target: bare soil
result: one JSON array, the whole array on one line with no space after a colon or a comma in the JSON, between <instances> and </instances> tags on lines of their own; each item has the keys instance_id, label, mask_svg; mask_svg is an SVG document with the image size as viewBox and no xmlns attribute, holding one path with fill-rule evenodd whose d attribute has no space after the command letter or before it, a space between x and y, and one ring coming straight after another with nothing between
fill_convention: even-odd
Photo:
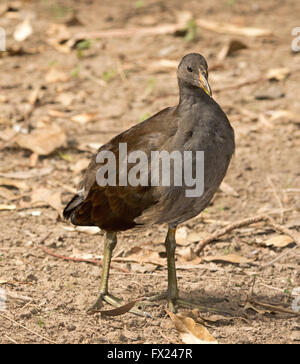
<instances>
[{"instance_id":1,"label":"bare soil","mask_svg":"<svg viewBox=\"0 0 300 364\"><path fill-rule=\"evenodd\" d=\"M54 1L8 2L12 8L1 15L0 26L6 29L8 52L0 54L0 154L0 170L2 177L11 173L52 167L51 174L13 180L28 185L22 190L1 181L0 204L15 205L13 210L0 210L0 289L6 292L6 311L0 311L0 343L181 343L179 334L165 311L166 301L160 301L146 309L154 319L135 316L129 313L120 316L103 318L100 314L87 315L86 310L96 298L100 280L100 267L89 263L63 260L50 255L40 248L44 246L57 254L67 256L101 256L103 252L103 233L93 235L68 229L72 226L60 217L59 212L47 204L33 204L32 195L41 187L59 193L61 206L69 200L80 179L80 172L73 169L76 163L92 156L94 143L103 143L140 120L178 102L176 68L159 62L166 60L176 63L188 52L200 52L205 56L211 69L209 76L215 99L227 113L236 133L236 152L225 180L233 190L220 190L204 213L183 225L187 234L196 233L198 241L229 223L260 214L269 214L279 223L289 228L296 235L300 230L300 82L300 54L291 51L291 29L299 25L300 2L295 0L281 1L272 0L249 2L214 0L203 2L189 0L145 1ZM244 308L249 295L257 301L289 309L296 297L291 294L294 288L300 286L300 262L299 247L292 243L283 248L265 245L268 238L281 235L265 224L260 223L233 231L204 249L202 257L234 253L250 259L252 263L232 264L218 261L203 262L178 269L179 288L182 295L209 307L218 308L224 316L232 319L207 323L208 331L221 343L297 343L300 339L300 320L298 315L269 310L255 306L259 311ZM64 24L72 18L73 10L81 24L66 26L72 34L88 31L157 26L177 23L178 12L189 11L196 17L241 26L271 29L273 35L257 37L233 35L197 28L197 35L188 42L182 34L138 35L91 40L81 52L74 48L65 53L49 44L49 27L53 24ZM167 289L167 267L149 263L115 261L110 276L110 292L126 302ZM10 135L20 127L30 132L41 126L57 125L66 133L67 139L63 146L48 155L36 157L30 150L20 147ZM120 258L135 246L159 252L162 258L166 226L158 226L139 232L120 233L116 253ZM33 34L20 44L13 39L14 29L26 13L32 14ZM246 47L219 61L218 56L223 46L232 39L240 40ZM268 70L287 67L289 75L278 81L265 80ZM45 76L53 68L69 76L66 80L47 81ZM96 113L95 119L81 124L64 115L75 115ZM281 110L292 112L297 116L272 117ZM239 87L229 88L255 78L260 81ZM38 99L30 102L37 88ZM185 266L178 254L178 263ZM284 253L280 259L268 264ZM193 250L197 243L190 243Z\"/></svg>"}]
</instances>

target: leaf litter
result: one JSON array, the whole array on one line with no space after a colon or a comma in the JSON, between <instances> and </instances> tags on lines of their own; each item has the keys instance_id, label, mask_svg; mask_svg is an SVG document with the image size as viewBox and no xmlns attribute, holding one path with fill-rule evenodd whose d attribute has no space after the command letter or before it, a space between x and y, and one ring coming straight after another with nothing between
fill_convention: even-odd
<instances>
[{"instance_id":1,"label":"leaf litter","mask_svg":"<svg viewBox=\"0 0 300 364\"><path fill-rule=\"evenodd\" d=\"M189 312L189 315L194 316L194 318L187 316L183 313L175 314L165 308L166 313L169 315L177 330L180 334L180 337L183 343L188 344L217 344L217 341L209 332L204 326L200 324L195 322L195 315L193 311L191 315Z\"/></svg>"}]
</instances>

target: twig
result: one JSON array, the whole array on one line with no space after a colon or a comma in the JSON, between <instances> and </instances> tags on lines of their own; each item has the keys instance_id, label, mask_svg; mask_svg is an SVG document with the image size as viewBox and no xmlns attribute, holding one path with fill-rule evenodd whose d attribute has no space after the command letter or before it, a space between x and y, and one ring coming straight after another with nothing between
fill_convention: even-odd
<instances>
[{"instance_id":1,"label":"twig","mask_svg":"<svg viewBox=\"0 0 300 364\"><path fill-rule=\"evenodd\" d=\"M267 176L267 180L277 201L281 210L281 224L285 223L284 222L284 208L281 200L276 190L276 188L270 176Z\"/></svg>"},{"instance_id":2,"label":"twig","mask_svg":"<svg viewBox=\"0 0 300 364\"><path fill-rule=\"evenodd\" d=\"M287 313L294 315L300 315L300 312L298 312L282 307L269 304L260 302L255 300L251 300L250 303L258 305L271 310L274 311L282 312Z\"/></svg>"},{"instance_id":3,"label":"twig","mask_svg":"<svg viewBox=\"0 0 300 364\"><path fill-rule=\"evenodd\" d=\"M62 255L55 253L47 248L43 246L40 246L41 249L46 253L50 255L64 260L71 261L81 262L85 262L101 266L102 264L102 260L94 259L88 259L72 257ZM119 270L125 273L128 273L129 271L127 269L120 267L115 266L112 264L111 263L111 267Z\"/></svg>"},{"instance_id":4,"label":"twig","mask_svg":"<svg viewBox=\"0 0 300 364\"><path fill-rule=\"evenodd\" d=\"M300 238L290 231L290 229L278 224L269 216L263 215L259 215L259 216L248 218L231 224L216 232L212 234L208 237L197 244L195 252L199 255L205 246L214 241L218 239L227 233L233 230L259 222L263 221L269 224L273 229L281 232L286 235L290 236L295 242L296 244L300 246Z\"/></svg>"},{"instance_id":5,"label":"twig","mask_svg":"<svg viewBox=\"0 0 300 364\"><path fill-rule=\"evenodd\" d=\"M0 316L10 321L18 326L23 328L27 331L51 343L56 344L56 342L51 340L52 339L49 339L33 331L22 325L10 318L6 316L1 313L0 312Z\"/></svg>"},{"instance_id":6,"label":"twig","mask_svg":"<svg viewBox=\"0 0 300 364\"><path fill-rule=\"evenodd\" d=\"M213 91L216 93L225 91L229 90L233 90L241 88L245 86L246 86L264 81L268 80L267 79L266 77L259 77L259 78L247 80L239 83L223 87L217 88L216 87Z\"/></svg>"},{"instance_id":7,"label":"twig","mask_svg":"<svg viewBox=\"0 0 300 364\"><path fill-rule=\"evenodd\" d=\"M6 334L4 336L10 341L15 344L18 344L18 342L11 338Z\"/></svg>"},{"instance_id":8,"label":"twig","mask_svg":"<svg viewBox=\"0 0 300 364\"><path fill-rule=\"evenodd\" d=\"M82 32L74 35L74 40L83 39L113 38L118 37L122 38L125 37L130 37L136 35L140 36L155 35L172 34L181 29L184 28L184 24L177 23L179 24L166 24L157 26L147 27L142 27L122 28L118 29L104 30L89 32Z\"/></svg>"},{"instance_id":9,"label":"twig","mask_svg":"<svg viewBox=\"0 0 300 364\"><path fill-rule=\"evenodd\" d=\"M271 265L282 258L283 257L289 254L297 247L298 247L298 245L293 248L281 254L277 257L273 259L269 262L261 266L260 269L262 269L266 267Z\"/></svg>"},{"instance_id":10,"label":"twig","mask_svg":"<svg viewBox=\"0 0 300 364\"><path fill-rule=\"evenodd\" d=\"M229 90L233 90L241 88L245 86L246 86L269 80L269 78L265 76L261 76L259 77L254 79L250 79L236 84L225 86L226 87L215 88L213 91L217 93ZM295 73L300 71L300 68L296 68L292 70L291 69L290 73Z\"/></svg>"}]
</instances>

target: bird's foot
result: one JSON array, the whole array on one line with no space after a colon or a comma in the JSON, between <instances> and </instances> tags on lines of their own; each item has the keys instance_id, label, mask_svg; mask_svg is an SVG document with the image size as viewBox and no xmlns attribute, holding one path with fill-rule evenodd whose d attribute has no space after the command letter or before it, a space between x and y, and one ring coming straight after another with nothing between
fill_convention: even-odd
<instances>
[{"instance_id":1,"label":"bird's foot","mask_svg":"<svg viewBox=\"0 0 300 364\"><path fill-rule=\"evenodd\" d=\"M201 305L186 299L178 298L180 297L174 298L170 297L170 296L167 291L150 297L147 297L147 300L151 302L163 299L167 299L168 301L168 306L170 311L174 313L176 312L176 308L179 307L183 307L193 309L197 309L200 311L205 312L220 313L220 312L224 313L224 311L221 311L217 309Z\"/></svg>"},{"instance_id":2,"label":"bird's foot","mask_svg":"<svg viewBox=\"0 0 300 364\"><path fill-rule=\"evenodd\" d=\"M92 314L97 312L101 310L103 306L103 301L104 301L111 305L115 307L121 307L123 303L122 299L120 299L108 293L104 294L100 294L96 301L92 306L88 308L87 312L88 314ZM138 302L138 307L133 307L129 312L139 316L152 318L152 317L149 313L142 310L143 306L149 305L149 303Z\"/></svg>"}]
</instances>

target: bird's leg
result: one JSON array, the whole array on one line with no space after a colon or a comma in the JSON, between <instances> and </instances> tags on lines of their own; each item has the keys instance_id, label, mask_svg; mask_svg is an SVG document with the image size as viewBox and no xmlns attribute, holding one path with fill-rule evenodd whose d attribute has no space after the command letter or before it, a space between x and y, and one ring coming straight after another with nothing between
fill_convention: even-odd
<instances>
[{"instance_id":1,"label":"bird's leg","mask_svg":"<svg viewBox=\"0 0 300 364\"><path fill-rule=\"evenodd\" d=\"M149 301L153 301L162 299L167 297L170 311L175 312L176 310L176 306L180 306L190 308L196 308L202 311L215 312L220 312L219 310L212 308L207 307L191 302L186 299L179 298L178 291L176 271L175 260L176 238L175 240L176 228L177 227L169 226L168 231L165 242L167 258L168 280L168 291L148 298Z\"/></svg>"},{"instance_id":2,"label":"bird's leg","mask_svg":"<svg viewBox=\"0 0 300 364\"><path fill-rule=\"evenodd\" d=\"M102 265L102 272L100 286L100 292L98 297L95 303L88 309L88 313L92 313L102 308L103 301L105 301L113 306L118 307L122 304L122 300L111 295L108 291L108 285L110 265L113 251L117 243L117 234L114 232L107 232L105 242L104 249L104 253ZM142 316L150 316L149 314L138 309L134 307L129 311L135 314Z\"/></svg>"},{"instance_id":3,"label":"bird's leg","mask_svg":"<svg viewBox=\"0 0 300 364\"><path fill-rule=\"evenodd\" d=\"M148 297L147 300L152 302L158 300L162 299L167 298L168 300L169 309L173 312L175 312L175 305L178 299L178 291L176 271L175 260L175 256L176 242L175 237L176 231L176 227L169 226L165 242L167 258L168 280L168 287L167 292L164 292L151 297Z\"/></svg>"},{"instance_id":4,"label":"bird's leg","mask_svg":"<svg viewBox=\"0 0 300 364\"><path fill-rule=\"evenodd\" d=\"M102 265L102 270L100 286L100 291L99 296L96 301L88 310L89 312L94 311L101 308L103 300L109 303L114 306L118 306L122 301L114 297L108 293L108 284L110 265L112 253L117 243L117 237L116 233L112 232L107 232L106 235L104 249L104 253Z\"/></svg>"},{"instance_id":5,"label":"bird's leg","mask_svg":"<svg viewBox=\"0 0 300 364\"><path fill-rule=\"evenodd\" d=\"M169 308L172 312L175 312L175 305L178 298L178 292L177 279L176 272L175 259L176 239L175 241L176 227L169 227L165 242L167 258L168 274L168 289L167 293Z\"/></svg>"}]
</instances>

